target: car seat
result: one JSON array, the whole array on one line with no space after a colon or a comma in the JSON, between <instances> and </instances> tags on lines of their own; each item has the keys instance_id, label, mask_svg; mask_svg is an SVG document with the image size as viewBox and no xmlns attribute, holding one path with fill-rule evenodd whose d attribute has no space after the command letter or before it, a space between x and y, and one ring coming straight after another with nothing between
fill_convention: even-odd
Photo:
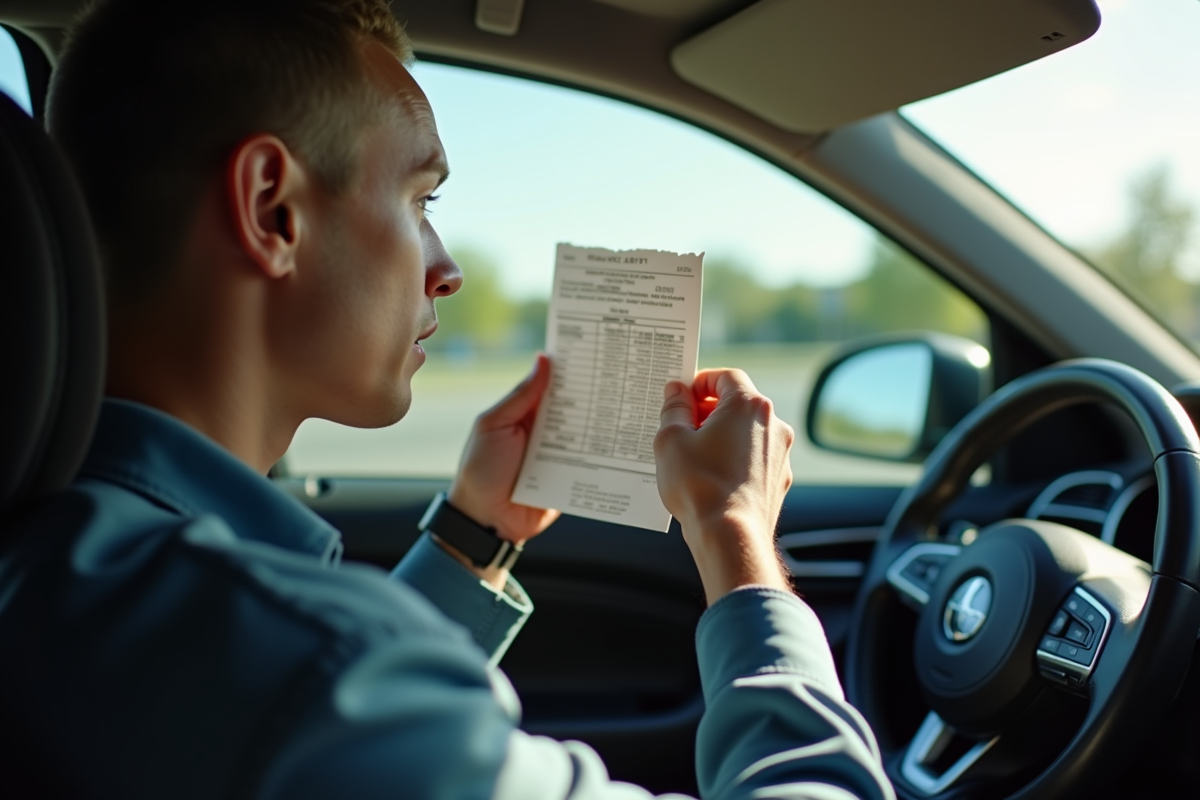
<instances>
[{"instance_id":1,"label":"car seat","mask_svg":"<svg viewBox=\"0 0 1200 800\"><path fill-rule=\"evenodd\" d=\"M89 445L99 411L104 372L105 333L103 299L97 251L82 195L66 164L43 129L7 96L0 92L0 367L4 410L0 417L0 532L6 531L22 510L67 486L75 475Z\"/></svg>"}]
</instances>

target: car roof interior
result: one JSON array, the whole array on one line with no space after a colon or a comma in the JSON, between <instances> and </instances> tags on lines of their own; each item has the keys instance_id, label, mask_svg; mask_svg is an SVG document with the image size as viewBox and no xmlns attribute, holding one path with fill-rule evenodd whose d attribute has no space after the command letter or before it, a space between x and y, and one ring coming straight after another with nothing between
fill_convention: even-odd
<instances>
[{"instance_id":1,"label":"car roof interior","mask_svg":"<svg viewBox=\"0 0 1200 800\"><path fill-rule=\"evenodd\" d=\"M434 3L395 3L396 12L406 23L419 53L443 59L468 59L507 71L524 72L630 98L716 128L737 127L737 139L769 139L793 155L823 131L979 80L1064 49L1090 37L1099 26L1099 14L1092 0L1071 0L1050 4L1034 0L964 4L955 0L916 0L902 4L884 0L840 0L816 4L807 0L499 0L444 0ZM0 0L0 19L28 32L53 54L63 40L64 29L83 3L78 0Z\"/></svg>"}]
</instances>

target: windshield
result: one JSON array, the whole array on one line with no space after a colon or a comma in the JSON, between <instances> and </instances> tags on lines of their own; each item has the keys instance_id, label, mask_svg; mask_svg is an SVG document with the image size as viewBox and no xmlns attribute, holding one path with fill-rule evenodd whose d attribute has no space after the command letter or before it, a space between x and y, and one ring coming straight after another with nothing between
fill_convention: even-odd
<instances>
[{"instance_id":1,"label":"windshield","mask_svg":"<svg viewBox=\"0 0 1200 800\"><path fill-rule=\"evenodd\" d=\"M1076 47L982 82L904 108L901 112L1057 237L1080 252L1193 345L1200 343L1200 84L1200 3L1195 0L1098 0L1103 20L1098 34Z\"/></svg>"},{"instance_id":2,"label":"windshield","mask_svg":"<svg viewBox=\"0 0 1200 800\"><path fill-rule=\"evenodd\" d=\"M9 32L0 26L0 91L11 97L27 113L31 113L31 102L24 68L20 53L16 43Z\"/></svg>"}]
</instances>

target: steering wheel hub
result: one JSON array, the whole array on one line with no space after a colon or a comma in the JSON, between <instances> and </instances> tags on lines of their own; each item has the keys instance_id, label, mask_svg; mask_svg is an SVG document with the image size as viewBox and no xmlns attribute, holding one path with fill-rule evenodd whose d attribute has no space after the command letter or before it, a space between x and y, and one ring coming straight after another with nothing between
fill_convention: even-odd
<instances>
[{"instance_id":1,"label":"steering wheel hub","mask_svg":"<svg viewBox=\"0 0 1200 800\"><path fill-rule=\"evenodd\" d=\"M943 632L948 640L956 642L964 642L974 637L986 620L991 607L992 597L992 587L990 582L985 576L977 575L964 582L955 590L946 606L943 616Z\"/></svg>"},{"instance_id":2,"label":"steering wheel hub","mask_svg":"<svg viewBox=\"0 0 1200 800\"><path fill-rule=\"evenodd\" d=\"M915 661L921 689L932 710L959 730L985 736L996 732L1025 707L1040 686L1035 653L1039 640L1059 604L1069 591L1082 564L1083 533L1054 523L1030 520L1008 520L989 527L957 557L947 563L919 618L915 640Z\"/></svg>"}]
</instances>

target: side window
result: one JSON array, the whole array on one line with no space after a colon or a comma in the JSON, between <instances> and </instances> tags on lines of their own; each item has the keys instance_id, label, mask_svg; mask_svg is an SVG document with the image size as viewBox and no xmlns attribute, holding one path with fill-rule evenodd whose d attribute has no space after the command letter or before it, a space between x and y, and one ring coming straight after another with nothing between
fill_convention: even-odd
<instances>
[{"instance_id":1,"label":"side window","mask_svg":"<svg viewBox=\"0 0 1200 800\"><path fill-rule=\"evenodd\" d=\"M817 372L839 342L892 331L937 330L988 343L986 317L971 300L862 221L790 175L722 139L665 116L586 93L455 67L420 63L413 72L430 99L453 172L430 219L466 276L458 295L438 301L439 330L426 344L430 357L413 380L413 408L400 424L382 430L355 430L313 419L301 426L281 468L289 474L437 477L452 476L474 417L509 390L527 372L543 338L556 241L589 246L706 251L700 365L744 368L799 435L792 457L796 482L906 482L919 467L827 453L813 448L802 433L808 394Z\"/></svg>"},{"instance_id":2,"label":"side window","mask_svg":"<svg viewBox=\"0 0 1200 800\"><path fill-rule=\"evenodd\" d=\"M8 95L28 113L32 115L32 106L29 87L24 64L18 47L10 32L0 25L0 91Z\"/></svg>"}]
</instances>

